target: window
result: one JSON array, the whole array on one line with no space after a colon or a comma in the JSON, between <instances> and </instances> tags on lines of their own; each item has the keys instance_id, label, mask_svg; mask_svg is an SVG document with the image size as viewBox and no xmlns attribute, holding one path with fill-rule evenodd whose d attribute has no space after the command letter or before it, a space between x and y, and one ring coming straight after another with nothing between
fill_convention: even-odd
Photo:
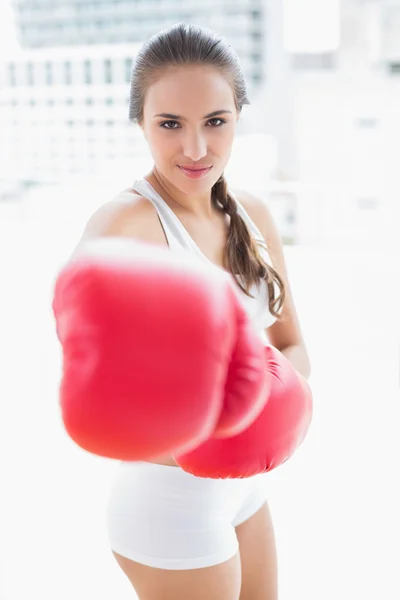
<instances>
[{"instance_id":1,"label":"window","mask_svg":"<svg viewBox=\"0 0 400 600\"><path fill-rule=\"evenodd\" d=\"M27 69L27 82L29 86L33 86L34 84L34 77L33 64L31 63L27 63L26 67Z\"/></svg>"},{"instance_id":2,"label":"window","mask_svg":"<svg viewBox=\"0 0 400 600\"><path fill-rule=\"evenodd\" d=\"M46 77L46 81L47 85L52 85L53 81L53 66L50 62L46 62L45 67Z\"/></svg>"},{"instance_id":3,"label":"window","mask_svg":"<svg viewBox=\"0 0 400 600\"><path fill-rule=\"evenodd\" d=\"M10 86L15 87L16 85L16 80L15 65L16 64L12 63L8 65L8 78Z\"/></svg>"},{"instance_id":4,"label":"window","mask_svg":"<svg viewBox=\"0 0 400 600\"><path fill-rule=\"evenodd\" d=\"M257 52L255 52L251 54L251 57L252 61L256 63L260 63L262 61L262 57L261 53Z\"/></svg>"},{"instance_id":5,"label":"window","mask_svg":"<svg viewBox=\"0 0 400 600\"><path fill-rule=\"evenodd\" d=\"M369 116L364 116L366 117L361 117L356 119L355 122L356 127L363 129L371 129L375 128L379 126L379 123L378 119L373 116L367 117Z\"/></svg>"},{"instance_id":6,"label":"window","mask_svg":"<svg viewBox=\"0 0 400 600\"><path fill-rule=\"evenodd\" d=\"M131 79L131 75L132 71L133 61L131 58L127 58L126 60L125 58L125 78L127 83L129 83Z\"/></svg>"},{"instance_id":7,"label":"window","mask_svg":"<svg viewBox=\"0 0 400 600\"><path fill-rule=\"evenodd\" d=\"M253 20L258 21L260 21L262 17L262 15L261 10L252 10L251 12L251 16Z\"/></svg>"},{"instance_id":8,"label":"window","mask_svg":"<svg viewBox=\"0 0 400 600\"><path fill-rule=\"evenodd\" d=\"M91 84L92 82L92 66L90 61L89 60L85 60L84 65L84 80L86 84Z\"/></svg>"},{"instance_id":9,"label":"window","mask_svg":"<svg viewBox=\"0 0 400 600\"><path fill-rule=\"evenodd\" d=\"M104 79L107 84L111 84L112 82L112 64L110 59L106 59L104 62Z\"/></svg>"},{"instance_id":10,"label":"window","mask_svg":"<svg viewBox=\"0 0 400 600\"><path fill-rule=\"evenodd\" d=\"M71 85L72 81L72 68L71 63L72 62L68 61L64 63L64 67L65 83L67 85Z\"/></svg>"}]
</instances>

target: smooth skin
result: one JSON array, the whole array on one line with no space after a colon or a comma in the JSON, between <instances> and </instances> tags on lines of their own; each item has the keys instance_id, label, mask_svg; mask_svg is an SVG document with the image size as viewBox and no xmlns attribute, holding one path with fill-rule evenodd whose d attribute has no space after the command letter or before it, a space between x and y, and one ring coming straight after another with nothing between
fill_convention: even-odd
<instances>
[{"instance_id":1,"label":"smooth skin","mask_svg":"<svg viewBox=\"0 0 400 600\"><path fill-rule=\"evenodd\" d=\"M154 160L154 168L146 178L175 213L205 256L222 268L229 223L227 215L214 207L211 201L211 188L223 172L230 156L238 119L233 93L229 83L221 73L209 67L197 66L193 67L175 67L168 70L149 88L145 100L143 121L140 125ZM275 537L268 505L264 504L259 511L236 529L239 545L239 553L227 562L207 568L176 571L157 569L145 566L113 553L119 565L132 584L140 600L278 600L278 575ZM235 190L236 195L262 233L267 243L272 262L286 284L286 301L281 320L273 324L266 332L269 342L281 351L305 377L309 376L310 364L288 280L281 240L271 214L265 202L245 192ZM114 199L99 209L88 222L81 241L100 236L123 236L154 244L168 245L156 211L151 202L128 189L123 191ZM192 180L182 173L180 166L212 166L211 172L199 180ZM176 465L171 457L161 457L157 464Z\"/></svg>"}]
</instances>

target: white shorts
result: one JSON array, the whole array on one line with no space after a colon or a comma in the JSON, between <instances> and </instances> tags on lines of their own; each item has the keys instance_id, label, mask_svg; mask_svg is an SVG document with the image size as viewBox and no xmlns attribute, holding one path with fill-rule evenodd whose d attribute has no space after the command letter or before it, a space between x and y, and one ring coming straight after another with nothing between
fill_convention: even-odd
<instances>
[{"instance_id":1,"label":"white shorts","mask_svg":"<svg viewBox=\"0 0 400 600\"><path fill-rule=\"evenodd\" d=\"M256 513L266 501L265 477L261 475L246 479L215 480L196 477L185 472L178 467L143 463L121 463L118 475L112 489L107 512L108 534L112 550L127 558L151 567L173 570L204 568L227 561L237 553L239 545L234 528Z\"/></svg>"}]
</instances>

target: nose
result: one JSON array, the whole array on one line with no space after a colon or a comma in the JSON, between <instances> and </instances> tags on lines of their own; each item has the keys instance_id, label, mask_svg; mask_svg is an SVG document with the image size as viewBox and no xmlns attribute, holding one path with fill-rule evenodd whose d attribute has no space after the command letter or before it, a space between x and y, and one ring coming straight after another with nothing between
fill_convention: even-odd
<instances>
[{"instance_id":1,"label":"nose","mask_svg":"<svg viewBox=\"0 0 400 600\"><path fill-rule=\"evenodd\" d=\"M207 144L203 133L198 131L187 131L183 143L183 152L185 156L194 162L199 160L204 157L207 153Z\"/></svg>"}]
</instances>

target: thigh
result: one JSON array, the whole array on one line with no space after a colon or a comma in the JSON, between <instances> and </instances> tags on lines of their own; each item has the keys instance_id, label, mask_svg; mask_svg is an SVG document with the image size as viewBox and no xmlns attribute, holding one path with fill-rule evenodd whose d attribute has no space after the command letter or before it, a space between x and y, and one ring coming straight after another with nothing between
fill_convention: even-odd
<instances>
[{"instance_id":1,"label":"thigh","mask_svg":"<svg viewBox=\"0 0 400 600\"><path fill-rule=\"evenodd\" d=\"M240 600L278 600L278 577L277 560L275 538L271 516L266 502L256 513L247 520L236 527L236 533L238 537L241 561L242 581Z\"/></svg>"},{"instance_id":2,"label":"thigh","mask_svg":"<svg viewBox=\"0 0 400 600\"><path fill-rule=\"evenodd\" d=\"M111 492L107 514L109 542L116 560L136 591L140 600L238 600L240 595L241 569L236 532L231 519L237 508L234 491L244 490L241 497L245 498L246 486L228 482L196 478L173 466L144 465L123 465Z\"/></svg>"},{"instance_id":3,"label":"thigh","mask_svg":"<svg viewBox=\"0 0 400 600\"><path fill-rule=\"evenodd\" d=\"M239 600L241 581L241 565L238 553L226 562L214 566L190 570L167 570L150 567L130 560L113 552L119 565L131 583L140 600Z\"/></svg>"}]
</instances>

